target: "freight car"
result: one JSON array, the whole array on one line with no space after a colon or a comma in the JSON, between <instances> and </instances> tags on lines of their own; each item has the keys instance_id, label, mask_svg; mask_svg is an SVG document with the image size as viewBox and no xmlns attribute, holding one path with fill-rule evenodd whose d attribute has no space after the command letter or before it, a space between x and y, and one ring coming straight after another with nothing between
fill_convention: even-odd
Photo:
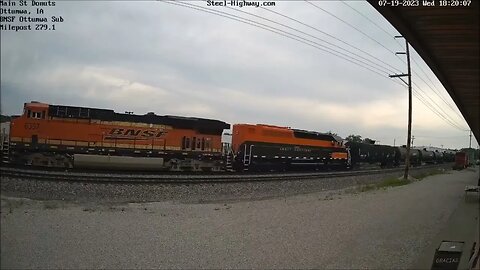
<instances>
[{"instance_id":1,"label":"freight car","mask_svg":"<svg viewBox=\"0 0 480 270\"><path fill-rule=\"evenodd\" d=\"M410 151L410 164L413 166L417 166L421 165L422 160L421 159L421 154L419 150L411 148ZM401 155L400 159L401 163L405 163L406 157L406 152L407 150L405 145L398 148L401 154Z\"/></svg>"},{"instance_id":2,"label":"freight car","mask_svg":"<svg viewBox=\"0 0 480 270\"><path fill-rule=\"evenodd\" d=\"M58 105L52 105L36 102L24 103L24 110L22 115L12 120L10 128L10 162L16 164L24 164L33 166L96 168L184 171L217 171L223 169L223 161L221 151L221 135L224 129L229 129L230 125L222 121L190 117L166 116L161 116L151 113L140 115L116 113L112 110Z\"/></svg>"},{"instance_id":3,"label":"freight car","mask_svg":"<svg viewBox=\"0 0 480 270\"><path fill-rule=\"evenodd\" d=\"M436 160L436 157L434 152L432 151L430 151L425 148L421 149L419 149L417 150L421 153L420 154L421 163L426 164L434 164Z\"/></svg>"},{"instance_id":4,"label":"freight car","mask_svg":"<svg viewBox=\"0 0 480 270\"><path fill-rule=\"evenodd\" d=\"M445 160L445 153L437 150L434 151L435 157L435 163L439 164L444 162Z\"/></svg>"},{"instance_id":5,"label":"freight car","mask_svg":"<svg viewBox=\"0 0 480 270\"><path fill-rule=\"evenodd\" d=\"M385 145L379 145L366 143L356 142L348 142L344 144L349 150L351 158L351 163L352 167L357 167L363 164L374 164L379 166L383 168L388 167L398 166L400 162L401 154L400 150L396 147Z\"/></svg>"},{"instance_id":6,"label":"freight car","mask_svg":"<svg viewBox=\"0 0 480 270\"><path fill-rule=\"evenodd\" d=\"M455 154L455 163L453 167L453 169L463 169L468 167L469 165L469 156L466 152L460 151Z\"/></svg>"},{"instance_id":7,"label":"freight car","mask_svg":"<svg viewBox=\"0 0 480 270\"><path fill-rule=\"evenodd\" d=\"M444 152L443 150L444 162L454 162L455 160L455 153L457 152L450 150L445 150Z\"/></svg>"},{"instance_id":8,"label":"freight car","mask_svg":"<svg viewBox=\"0 0 480 270\"><path fill-rule=\"evenodd\" d=\"M330 169L334 168L345 169L349 167L349 160L347 151L340 141L330 134L326 134L315 132L268 125L235 124L233 127L232 144L233 158L233 168L238 171L279 171L309 169Z\"/></svg>"}]
</instances>

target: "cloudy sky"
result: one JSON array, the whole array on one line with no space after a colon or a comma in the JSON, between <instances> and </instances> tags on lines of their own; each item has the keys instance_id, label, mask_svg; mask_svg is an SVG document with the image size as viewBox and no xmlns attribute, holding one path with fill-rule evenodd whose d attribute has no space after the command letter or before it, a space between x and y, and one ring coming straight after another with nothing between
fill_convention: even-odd
<instances>
[{"instance_id":1,"label":"cloudy sky","mask_svg":"<svg viewBox=\"0 0 480 270\"><path fill-rule=\"evenodd\" d=\"M388 78L388 74L406 72L405 56L395 56L394 52L404 50L404 40L395 40L396 30L365 1L316 1L311 4L304 1L276 1L274 7L261 8L251 7L212 7L201 1L189 1L179 5L158 1L57 1L55 7L45 8L46 16L62 16L65 22L56 24L56 31L1 31L1 114L20 114L24 102L35 100L47 103L106 108L143 114L152 111L158 114L180 115L219 119L231 123L263 123L324 132L331 131L343 137L356 134L377 140L382 144L406 144L408 96L406 87L398 80ZM414 144L456 148L469 147L468 126L445 90L419 56L412 51L415 90L424 97L423 103L414 96L413 125ZM243 23L226 17L232 15ZM472 145L477 148L477 143L473 137ZM433 112L424 103L438 111Z\"/></svg>"}]
</instances>

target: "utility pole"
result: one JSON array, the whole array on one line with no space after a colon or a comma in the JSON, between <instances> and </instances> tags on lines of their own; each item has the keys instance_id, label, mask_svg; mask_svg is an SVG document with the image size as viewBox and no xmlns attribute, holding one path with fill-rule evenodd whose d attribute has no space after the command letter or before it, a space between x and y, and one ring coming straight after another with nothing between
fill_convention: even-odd
<instances>
[{"instance_id":1,"label":"utility pole","mask_svg":"<svg viewBox=\"0 0 480 270\"><path fill-rule=\"evenodd\" d=\"M471 144L472 134L472 130L470 130L470 133L469 138L470 136L469 148L471 148Z\"/></svg>"},{"instance_id":2,"label":"utility pole","mask_svg":"<svg viewBox=\"0 0 480 270\"><path fill-rule=\"evenodd\" d=\"M408 179L410 163L410 147L412 138L411 135L412 112L412 93L411 72L409 46L408 42L405 38L406 48L406 52L398 52L395 54L406 54L407 60L407 74L399 74L389 75L389 77L394 78L398 78L404 82L408 87L409 106L408 111L408 127L407 138L406 155L405 166L404 179L406 180ZM407 76L408 82L407 82L401 78ZM403 38L403 36L395 36L395 38Z\"/></svg>"}]
</instances>

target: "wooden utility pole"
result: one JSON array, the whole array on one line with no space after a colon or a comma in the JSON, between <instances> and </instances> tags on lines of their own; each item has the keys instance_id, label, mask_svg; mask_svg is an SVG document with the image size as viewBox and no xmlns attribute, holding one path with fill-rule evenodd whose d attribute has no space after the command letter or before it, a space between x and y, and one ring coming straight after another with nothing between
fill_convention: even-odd
<instances>
[{"instance_id":1,"label":"wooden utility pole","mask_svg":"<svg viewBox=\"0 0 480 270\"><path fill-rule=\"evenodd\" d=\"M411 71L410 58L409 49L409 45L407 40L405 38L406 48L406 52L398 52L395 54L406 54L407 60L407 74L398 74L388 76L394 78L399 77L408 87L409 104L408 113L408 123L407 142L406 151L405 166L404 179L406 180L408 179L410 163L410 159L411 135L412 112L412 94ZM404 77L407 76L408 82L406 82L400 77ZM403 38L403 36L395 36L395 38Z\"/></svg>"},{"instance_id":2,"label":"wooden utility pole","mask_svg":"<svg viewBox=\"0 0 480 270\"><path fill-rule=\"evenodd\" d=\"M470 130L470 133L469 138L470 136L469 148L471 148L471 144L472 134L472 130Z\"/></svg>"}]
</instances>

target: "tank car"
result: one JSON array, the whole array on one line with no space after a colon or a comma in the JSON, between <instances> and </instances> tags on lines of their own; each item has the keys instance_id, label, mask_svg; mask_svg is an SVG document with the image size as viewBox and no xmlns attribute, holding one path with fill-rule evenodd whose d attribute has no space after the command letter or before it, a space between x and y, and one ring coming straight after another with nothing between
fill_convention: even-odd
<instances>
[{"instance_id":1,"label":"tank car","mask_svg":"<svg viewBox=\"0 0 480 270\"><path fill-rule=\"evenodd\" d=\"M310 169L345 168L349 167L349 160L347 149L333 135L315 132L268 125L236 124L233 127L232 143L233 159L233 166L236 171L273 171L296 170Z\"/></svg>"},{"instance_id":2,"label":"tank car","mask_svg":"<svg viewBox=\"0 0 480 270\"><path fill-rule=\"evenodd\" d=\"M432 151L430 151L425 148L421 149L418 149L420 153L421 161L422 164L434 164L435 162L435 153Z\"/></svg>"},{"instance_id":3,"label":"tank car","mask_svg":"<svg viewBox=\"0 0 480 270\"><path fill-rule=\"evenodd\" d=\"M434 151L435 159L435 163L440 164L444 162L445 160L444 152L442 151L436 150Z\"/></svg>"},{"instance_id":4,"label":"tank car","mask_svg":"<svg viewBox=\"0 0 480 270\"><path fill-rule=\"evenodd\" d=\"M386 145L378 145L365 143L355 142L348 142L344 144L349 149L351 160L352 167L357 167L363 164L374 164L382 168L387 167L398 166L400 161L401 154L398 148Z\"/></svg>"},{"instance_id":5,"label":"tank car","mask_svg":"<svg viewBox=\"0 0 480 270\"><path fill-rule=\"evenodd\" d=\"M444 152L443 150L444 161L447 162L454 162L455 160L455 151L449 150L445 150Z\"/></svg>"},{"instance_id":6,"label":"tank car","mask_svg":"<svg viewBox=\"0 0 480 270\"><path fill-rule=\"evenodd\" d=\"M213 171L220 170L223 166L221 150L221 135L224 129L229 129L230 125L222 121L190 117L166 116L161 116L151 113L140 115L116 113L113 110L48 104L36 102L24 103L24 111L22 115L12 120L10 126L10 159L12 163L29 165L68 168L104 168L136 170L205 171Z\"/></svg>"},{"instance_id":7,"label":"tank car","mask_svg":"<svg viewBox=\"0 0 480 270\"><path fill-rule=\"evenodd\" d=\"M413 166L417 166L421 165L421 155L420 150L411 148L410 151L410 164ZM400 153L400 163L405 163L406 157L406 152L407 150L405 145L398 147L398 149Z\"/></svg>"}]
</instances>

